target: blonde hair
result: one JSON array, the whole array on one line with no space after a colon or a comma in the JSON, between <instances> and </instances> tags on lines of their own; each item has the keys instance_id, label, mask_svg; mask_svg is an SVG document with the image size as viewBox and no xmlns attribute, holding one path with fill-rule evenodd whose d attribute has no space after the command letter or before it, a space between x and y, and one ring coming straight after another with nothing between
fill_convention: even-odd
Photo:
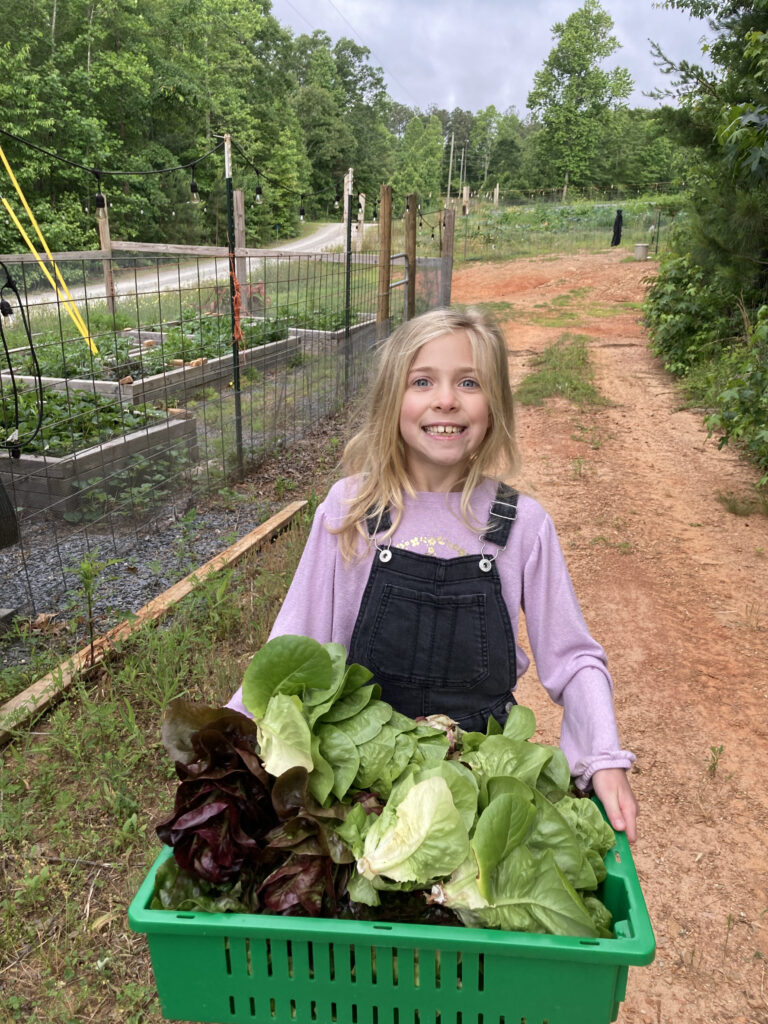
<instances>
[{"instance_id":1,"label":"blonde hair","mask_svg":"<svg viewBox=\"0 0 768 1024\"><path fill-rule=\"evenodd\" d=\"M399 429L400 412L408 372L416 354L423 345L443 335L465 332L471 345L479 382L488 400L491 426L471 461L462 489L461 514L467 523L471 523L470 500L475 487L488 475L505 478L516 473L520 462L515 436L513 396L509 380L507 345L502 331L486 314L475 308L464 309L438 308L405 322L380 346L374 376L365 401L363 425L346 446L342 462L345 473L358 476L356 494L350 499L347 513L340 526L332 531L339 534L341 551L345 558L352 559L360 551L359 538L369 540L366 521L369 516L379 517L388 507L393 523L386 536L395 530L402 515L404 494L415 494L407 473L404 448Z\"/></svg>"}]
</instances>

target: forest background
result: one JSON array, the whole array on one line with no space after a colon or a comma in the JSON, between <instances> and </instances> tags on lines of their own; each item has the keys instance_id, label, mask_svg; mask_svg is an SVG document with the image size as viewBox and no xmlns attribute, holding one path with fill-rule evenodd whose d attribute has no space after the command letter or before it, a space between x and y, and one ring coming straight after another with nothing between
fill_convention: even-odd
<instances>
[{"instance_id":1,"label":"forest background","mask_svg":"<svg viewBox=\"0 0 768 1024\"><path fill-rule=\"evenodd\" d=\"M345 37L334 43L324 31L295 36L271 15L271 4L215 0L26 0L3 14L0 140L52 251L96 248L95 193L106 192L113 237L135 241L224 244L227 235L222 135L232 134L236 184L246 195L249 246L267 245L299 231L299 219L334 219L346 169L354 167L355 189L375 201L382 183L392 184L395 214L401 214L407 193L417 192L425 209L436 210L464 183L480 204L499 186L501 207L545 197L560 203L582 198L651 194L675 216L675 229L648 295L646 317L653 344L671 371L684 376L724 441L739 441L768 475L768 194L768 0L668 0L663 4L708 19L707 69L663 53L653 44L648 54L670 77L656 109L627 107L632 78L619 62L611 18L596 0L587 0L564 21L551 27L553 47L531 84L526 111L414 109L392 101L368 49ZM0 216L0 252L25 249L10 218ZM193 183L203 202L190 202Z\"/></svg>"}]
</instances>

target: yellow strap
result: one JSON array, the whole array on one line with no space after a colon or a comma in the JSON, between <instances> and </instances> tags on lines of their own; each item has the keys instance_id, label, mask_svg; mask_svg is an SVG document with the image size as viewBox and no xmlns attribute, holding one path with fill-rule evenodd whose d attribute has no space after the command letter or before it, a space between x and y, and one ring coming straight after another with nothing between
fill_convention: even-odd
<instances>
[{"instance_id":1,"label":"yellow strap","mask_svg":"<svg viewBox=\"0 0 768 1024\"><path fill-rule=\"evenodd\" d=\"M64 306L81 334L88 343L94 355L98 355L98 349L89 334L76 307L71 299L67 300L60 291L56 283L18 218L5 197L2 197L2 202L5 208L30 251L37 261L57 296Z\"/></svg>"},{"instance_id":2,"label":"yellow strap","mask_svg":"<svg viewBox=\"0 0 768 1024\"><path fill-rule=\"evenodd\" d=\"M55 262L32 211L29 206L18 182L1 146L0 147L0 157L29 218L32 223L60 283L66 298L65 300L14 212L3 196L2 202L32 254L34 255L52 286L59 300L63 303L79 332L87 342L93 355L98 355L98 350Z\"/></svg>"}]
</instances>

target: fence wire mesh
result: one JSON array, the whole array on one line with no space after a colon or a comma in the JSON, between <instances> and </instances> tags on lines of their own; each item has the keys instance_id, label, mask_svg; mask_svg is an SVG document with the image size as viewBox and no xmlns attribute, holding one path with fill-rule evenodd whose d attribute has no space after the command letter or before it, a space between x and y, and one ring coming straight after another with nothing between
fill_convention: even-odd
<instances>
[{"instance_id":1,"label":"fence wire mesh","mask_svg":"<svg viewBox=\"0 0 768 1024\"><path fill-rule=\"evenodd\" d=\"M64 609L78 562L87 554L109 561L138 549L169 520L181 521L205 494L219 492L244 473L253 473L265 457L286 450L316 424L342 408L366 382L377 336L378 258L376 253L264 254L238 256L234 278L229 257L121 256L105 267L103 260L58 254L56 258L73 304L43 287L38 274L28 261L8 268L22 301L10 296L15 317L3 319L3 349L0 353L0 475L9 509L17 516L19 541L0 550L0 608L27 614ZM435 261L427 261L418 306L423 309L441 293L434 283ZM403 319L406 288L392 287L388 330ZM113 279L114 302L105 298L105 272ZM392 283L403 277L402 261L394 260ZM68 313L82 316L85 337ZM158 577L157 593L171 581Z\"/></svg>"},{"instance_id":2,"label":"fence wire mesh","mask_svg":"<svg viewBox=\"0 0 768 1024\"><path fill-rule=\"evenodd\" d=\"M446 295L443 211L423 209L416 220L417 266L407 268L403 220L394 217L391 227L392 258L389 320L376 325L380 259L366 233L357 252L302 253L240 250L234 259L218 250L134 252L115 243L111 260L87 252L55 256L68 290L56 296L31 257L4 258L19 295L1 289L14 308L14 318L0 317L0 607L23 615L66 610L76 568L86 554L108 561L136 554L132 571L151 575L152 597L175 580L154 569L147 549L169 523L183 524L206 496L222 493L241 475L253 475L265 457L281 453L352 399L367 379L376 342L404 319L439 305ZM455 260L512 258L604 249L610 245L617 210L612 203L548 204L518 207L471 204L465 217L458 207L452 250ZM625 201L621 246L647 243L653 256L664 243L673 217L656 199ZM251 519L239 517L239 531L260 525L260 509L253 507ZM407 275L415 274L415 307L407 309ZM227 537L212 535L209 557L221 550ZM176 579L200 563L180 565Z\"/></svg>"}]
</instances>

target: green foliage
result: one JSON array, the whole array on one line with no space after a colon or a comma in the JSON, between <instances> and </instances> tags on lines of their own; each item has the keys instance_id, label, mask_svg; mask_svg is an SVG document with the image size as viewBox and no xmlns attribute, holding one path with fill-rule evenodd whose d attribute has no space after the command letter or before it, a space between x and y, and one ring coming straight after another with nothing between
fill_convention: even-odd
<instances>
[{"instance_id":1,"label":"green foliage","mask_svg":"<svg viewBox=\"0 0 768 1024\"><path fill-rule=\"evenodd\" d=\"M706 421L710 431L720 434L720 444L737 443L764 473L761 484L768 482L768 328L767 316L768 284L764 243L768 228L768 187L766 183L766 141L768 137L768 4L763 0L749 6L733 0L670 0L671 6L710 16L716 36L709 49L714 71L672 61L657 52L667 73L678 75L674 88L678 109L675 115L666 114L667 127L694 152L691 164L695 169L690 207L674 237L672 250L662 262L658 278L649 291L646 316L654 347L671 371L685 376L691 393L709 410Z\"/></svg>"},{"instance_id":2,"label":"green foliage","mask_svg":"<svg viewBox=\"0 0 768 1024\"><path fill-rule=\"evenodd\" d=\"M443 143L440 123L438 117L432 116L426 122L419 118L412 119L407 125L403 139L399 146L395 155L395 168L392 179L393 192L397 198L395 205L397 213L403 213L406 195L416 193L421 201L427 201L431 196L432 200L440 194L440 173Z\"/></svg>"},{"instance_id":3,"label":"green foliage","mask_svg":"<svg viewBox=\"0 0 768 1024\"><path fill-rule=\"evenodd\" d=\"M596 0L585 0L583 6L569 16L564 23L556 23L552 30L556 43L542 67L534 76L534 85L528 97L527 106L541 120L542 128L536 144L545 149L551 172L567 186L571 180L577 183L588 180L589 168L599 150L607 125L607 112L621 103L631 94L632 80L627 70L619 67L606 72L600 65L602 61L612 55L618 47L618 40L610 34L614 22Z\"/></svg>"},{"instance_id":4,"label":"green foliage","mask_svg":"<svg viewBox=\"0 0 768 1024\"><path fill-rule=\"evenodd\" d=\"M654 351L663 358L665 366L672 373L683 376L698 362L715 352L721 339L732 333L733 325L725 312L734 296L726 296L711 287L712 283L700 266L696 266L688 254L678 255L672 251L662 258L658 274L648 289L645 306L645 321L650 333Z\"/></svg>"},{"instance_id":5,"label":"green foliage","mask_svg":"<svg viewBox=\"0 0 768 1024\"><path fill-rule=\"evenodd\" d=\"M606 404L593 382L594 375L591 366L585 337L564 335L534 359L535 370L523 380L515 392L516 401L524 405L541 405L549 397L561 397L582 406Z\"/></svg>"},{"instance_id":6,"label":"green foliage","mask_svg":"<svg viewBox=\"0 0 768 1024\"><path fill-rule=\"evenodd\" d=\"M764 474L760 484L768 483L768 306L764 305L758 311L755 326L750 332L746 344L730 350L724 361L728 371L725 387L717 396L717 409L706 418L709 430L720 434L720 448L730 442L739 442L748 451Z\"/></svg>"},{"instance_id":7,"label":"green foliage","mask_svg":"<svg viewBox=\"0 0 768 1024\"><path fill-rule=\"evenodd\" d=\"M61 457L165 420L166 414L143 405L124 405L112 398L88 391L71 390L67 392L49 391L44 394L42 427L39 434L25 448L25 454L44 454L56 457ZM19 435L26 438L34 431L38 415L38 395L34 392L25 392L18 397ZM5 400L0 405L0 427L6 436L17 427L15 404Z\"/></svg>"}]
</instances>

